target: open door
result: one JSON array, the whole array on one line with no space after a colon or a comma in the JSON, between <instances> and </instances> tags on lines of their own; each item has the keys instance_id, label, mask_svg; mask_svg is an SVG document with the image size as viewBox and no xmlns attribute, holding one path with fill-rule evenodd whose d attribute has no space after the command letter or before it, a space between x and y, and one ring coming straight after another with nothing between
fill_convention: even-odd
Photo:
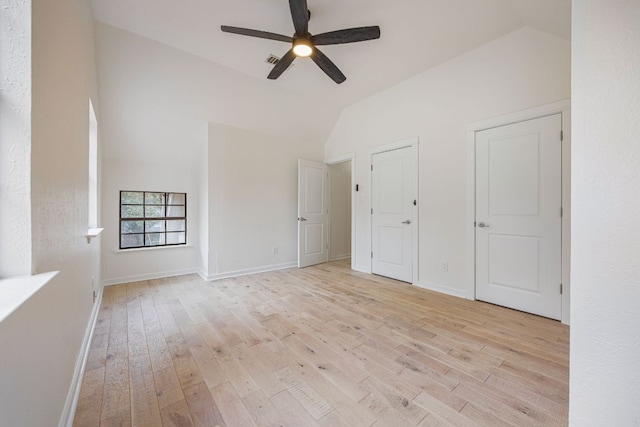
<instances>
[{"instance_id":1,"label":"open door","mask_svg":"<svg viewBox=\"0 0 640 427\"><path fill-rule=\"evenodd\" d=\"M327 169L326 164L299 159L298 164L298 267L300 268L321 263L328 262L328 226L327 187Z\"/></svg>"}]
</instances>

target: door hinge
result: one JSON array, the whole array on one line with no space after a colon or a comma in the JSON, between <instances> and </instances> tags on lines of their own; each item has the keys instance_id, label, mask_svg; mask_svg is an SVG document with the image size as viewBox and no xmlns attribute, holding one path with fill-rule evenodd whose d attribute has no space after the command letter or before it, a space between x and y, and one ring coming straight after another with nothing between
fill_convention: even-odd
<instances>
[{"instance_id":1,"label":"door hinge","mask_svg":"<svg viewBox=\"0 0 640 427\"><path fill-rule=\"evenodd\" d=\"M563 207L560 207L560 215L562 219L563 216Z\"/></svg>"},{"instance_id":2,"label":"door hinge","mask_svg":"<svg viewBox=\"0 0 640 427\"><path fill-rule=\"evenodd\" d=\"M561 130L560 133L560 140L563 141L563 130Z\"/></svg>"},{"instance_id":3,"label":"door hinge","mask_svg":"<svg viewBox=\"0 0 640 427\"><path fill-rule=\"evenodd\" d=\"M371 252L371 258L373 258L373 252Z\"/></svg>"},{"instance_id":4,"label":"door hinge","mask_svg":"<svg viewBox=\"0 0 640 427\"><path fill-rule=\"evenodd\" d=\"M562 296L563 292L563 286L561 282L560 287L560 293Z\"/></svg>"},{"instance_id":5,"label":"door hinge","mask_svg":"<svg viewBox=\"0 0 640 427\"><path fill-rule=\"evenodd\" d=\"M371 208L371 215L373 215L373 208Z\"/></svg>"},{"instance_id":6,"label":"door hinge","mask_svg":"<svg viewBox=\"0 0 640 427\"><path fill-rule=\"evenodd\" d=\"M373 171L373 165L371 165L371 171Z\"/></svg>"}]
</instances>

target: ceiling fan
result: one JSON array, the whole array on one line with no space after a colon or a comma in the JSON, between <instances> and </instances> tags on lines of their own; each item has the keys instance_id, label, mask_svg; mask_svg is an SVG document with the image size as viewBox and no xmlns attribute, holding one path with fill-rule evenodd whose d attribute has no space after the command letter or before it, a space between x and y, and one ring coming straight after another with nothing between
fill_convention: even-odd
<instances>
[{"instance_id":1,"label":"ceiling fan","mask_svg":"<svg viewBox=\"0 0 640 427\"><path fill-rule=\"evenodd\" d=\"M333 62L315 46L350 43L378 39L380 35L380 26L373 26L352 28L311 35L308 31L308 24L310 16L306 0L289 0L289 3L295 31L292 37L264 31L223 25L220 29L225 32L254 37L291 43L292 47L279 61L268 75L268 79L276 79L286 70L296 57L309 57L332 79L339 84L345 81L346 77Z\"/></svg>"}]
</instances>

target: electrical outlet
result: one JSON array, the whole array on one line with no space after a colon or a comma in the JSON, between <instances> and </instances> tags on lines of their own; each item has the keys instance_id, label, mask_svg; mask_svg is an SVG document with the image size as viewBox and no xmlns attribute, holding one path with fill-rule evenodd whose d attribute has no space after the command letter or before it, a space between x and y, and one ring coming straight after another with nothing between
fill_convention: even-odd
<instances>
[{"instance_id":1,"label":"electrical outlet","mask_svg":"<svg viewBox=\"0 0 640 427\"><path fill-rule=\"evenodd\" d=\"M449 270L448 262L446 260L444 263L443 261L442 267L442 271L444 272L448 272Z\"/></svg>"},{"instance_id":2,"label":"electrical outlet","mask_svg":"<svg viewBox=\"0 0 640 427\"><path fill-rule=\"evenodd\" d=\"M272 248L272 253L273 255L277 255L278 253L278 247L276 246Z\"/></svg>"},{"instance_id":3,"label":"electrical outlet","mask_svg":"<svg viewBox=\"0 0 640 427\"><path fill-rule=\"evenodd\" d=\"M93 292L93 300L94 304L97 298L97 295L95 289Z\"/></svg>"}]
</instances>

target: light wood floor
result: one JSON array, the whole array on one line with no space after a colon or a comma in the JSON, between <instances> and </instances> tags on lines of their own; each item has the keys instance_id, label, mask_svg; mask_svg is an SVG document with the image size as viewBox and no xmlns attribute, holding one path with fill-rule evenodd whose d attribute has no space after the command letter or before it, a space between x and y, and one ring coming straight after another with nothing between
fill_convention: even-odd
<instances>
[{"instance_id":1,"label":"light wood floor","mask_svg":"<svg viewBox=\"0 0 640 427\"><path fill-rule=\"evenodd\" d=\"M480 302L468 301L423 290L400 282L350 271L347 260L299 270L292 269L206 283L194 275L107 287L90 349L74 426L119 425L158 426L451 426L544 426L567 425L569 329L558 322Z\"/></svg>"}]
</instances>

